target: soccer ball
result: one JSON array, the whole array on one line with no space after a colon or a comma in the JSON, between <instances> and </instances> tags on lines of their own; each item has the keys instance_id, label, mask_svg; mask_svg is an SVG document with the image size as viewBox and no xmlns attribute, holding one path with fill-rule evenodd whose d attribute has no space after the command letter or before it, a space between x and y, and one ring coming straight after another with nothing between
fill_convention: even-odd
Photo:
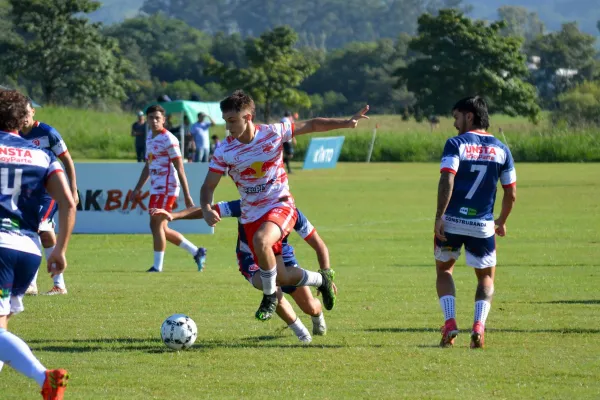
<instances>
[{"instance_id":1,"label":"soccer ball","mask_svg":"<svg viewBox=\"0 0 600 400\"><path fill-rule=\"evenodd\" d=\"M174 314L167 318L163 323L161 327L161 335L163 343L168 347L175 350L179 350L186 349L192 346L197 338L198 332L196 324L191 318L184 314Z\"/></svg>"}]
</instances>

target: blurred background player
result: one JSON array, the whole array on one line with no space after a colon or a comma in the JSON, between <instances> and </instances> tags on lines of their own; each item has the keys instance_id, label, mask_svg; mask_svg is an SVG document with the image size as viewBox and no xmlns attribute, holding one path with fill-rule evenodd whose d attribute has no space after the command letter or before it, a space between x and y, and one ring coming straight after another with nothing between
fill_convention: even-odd
<instances>
[{"instance_id":1,"label":"blurred background player","mask_svg":"<svg viewBox=\"0 0 600 400\"><path fill-rule=\"evenodd\" d=\"M145 150L147 130L145 119L144 111L139 111L137 114L138 120L132 124L131 131L131 135L135 140L135 146L136 156L137 162L145 162Z\"/></svg>"},{"instance_id":2,"label":"blurred background player","mask_svg":"<svg viewBox=\"0 0 600 400\"><path fill-rule=\"evenodd\" d=\"M493 294L496 259L495 232L500 236L506 235L506 222L516 199L516 175L513 158L507 146L485 131L490 127L487 105L481 97L470 97L461 100L453 107L454 125L460 135L447 140L442 157L435 222L435 253L437 276L437 291L445 318L440 345L444 347L452 346L458 333L455 311L455 289L452 272L463 245L466 253L466 264L474 268L478 282L475 298L475 309L474 322L471 334L471 348L483 348L485 324L490 309ZM501 183L504 191L500 216L495 222L493 214L498 179Z\"/></svg>"},{"instance_id":3,"label":"blurred background player","mask_svg":"<svg viewBox=\"0 0 600 400\"><path fill-rule=\"evenodd\" d=\"M298 268L278 267L277 256L281 255L282 241L291 231L296 222L296 213L294 200L289 190L288 179L282 161L282 144L292 140L293 136L315 132L321 132L345 128L355 128L360 119L366 118L367 106L349 120L318 118L307 121L296 127L290 123L270 125L254 125L255 105L253 99L242 91L236 91L219 104L230 135L216 150L210 164L209 170L201 190L201 205L204 217L209 226L215 226L220 220L218 213L211 207L214 191L227 168L229 176L233 179L240 194L242 202L241 220L243 224L250 248L260 269L263 291L263 298L255 316L258 320L265 321L271 318L277 304L276 293L277 281L281 285L327 287L322 291L325 308L330 311L334 306L336 297L333 288L334 273L332 269L321 270L317 273Z\"/></svg>"},{"instance_id":4,"label":"blurred background player","mask_svg":"<svg viewBox=\"0 0 600 400\"><path fill-rule=\"evenodd\" d=\"M53 275L62 273L67 265L65 255L75 220L76 206L61 166L53 154L34 145L19 136L18 132L29 118L28 99L16 91L0 89L0 147L13 157L2 157L0 163L2 191L0 195L0 218L2 222L0 230L0 286L2 291L0 298L0 369L4 363L37 382L41 389L42 397L46 400L61 400L69 377L65 369L47 370L33 354L27 344L7 330L8 318L24 310L22 300L26 289L38 271L42 259L38 229L41 219L39 211L49 193L57 201L61 233L53 251L47 258L47 270Z\"/></svg>"},{"instance_id":5,"label":"blurred background player","mask_svg":"<svg viewBox=\"0 0 600 400\"><path fill-rule=\"evenodd\" d=\"M211 117L204 113L201 112L197 114L197 122L192 125L191 130L192 137L194 138L196 151L195 152L194 162L208 162L210 150L209 129L214 123Z\"/></svg>"},{"instance_id":6,"label":"blurred background player","mask_svg":"<svg viewBox=\"0 0 600 400\"><path fill-rule=\"evenodd\" d=\"M62 163L68 179L72 195L76 205L78 204L79 200L77 189L76 175L74 164L66 145L58 131L50 125L34 120L35 111L30 100L27 106L28 115L25 123L20 132L21 136L35 145L41 148L52 152ZM56 211L56 202L50 195L46 194L41 210L42 221L39 227L41 241L45 252L46 258L51 254L56 244L56 236L54 230L55 226L53 218ZM62 295L67 294L67 290L63 274L53 276L53 288L44 294L48 295ZM38 293L37 284L37 273L27 291L27 294L35 295Z\"/></svg>"},{"instance_id":7,"label":"blurred background player","mask_svg":"<svg viewBox=\"0 0 600 400\"><path fill-rule=\"evenodd\" d=\"M147 108L147 120L152 133L148 138L146 144L147 160L137 184L132 194L133 199L139 197L143 186L150 176L151 182L149 210L159 208L171 211L174 204L179 194L180 188L183 190L186 207L193 207L194 203L190 195L178 139L164 127L165 119L165 109L158 105ZM150 215L150 224L154 242L154 264L147 272L161 272L163 268L164 255L167 240L189 252L193 257L199 271L203 270L206 257L206 249L197 247L177 231L170 229L165 215Z\"/></svg>"},{"instance_id":8,"label":"blurred background player","mask_svg":"<svg viewBox=\"0 0 600 400\"><path fill-rule=\"evenodd\" d=\"M313 335L325 335L327 329L320 301L314 298L308 286L285 286L277 288L277 296L278 302L276 310L277 315L281 318L296 335L301 342L308 343L312 341L311 335L295 313L291 305L284 297L283 293L289 294L304 313L311 316L313 327ZM238 218L238 233L236 252L239 270L242 274L255 288L262 290L262 282L256 273L259 269L250 251L242 224L239 221L241 214L241 200L225 202L220 202L214 206L221 217L233 217ZM314 227L300 211L296 210L298 214L297 222L293 229L315 250L321 269L330 269L328 248ZM201 207L195 207L170 214L163 210L154 210L154 213L165 213L170 220L183 219L203 219ZM283 241L282 254L284 266L290 268L298 268L299 266L294 253L294 249L288 242L287 236ZM337 294L337 289L334 284L334 290Z\"/></svg>"},{"instance_id":9,"label":"blurred background player","mask_svg":"<svg viewBox=\"0 0 600 400\"><path fill-rule=\"evenodd\" d=\"M291 141L285 142L283 144L283 160L287 168L287 173L291 175L292 171L290 162L293 157L294 153L294 147L296 144L296 139L294 136ZM294 117L290 111L285 111L284 116L280 122L284 124L288 123L290 124L294 124L297 117L297 112Z\"/></svg>"}]
</instances>

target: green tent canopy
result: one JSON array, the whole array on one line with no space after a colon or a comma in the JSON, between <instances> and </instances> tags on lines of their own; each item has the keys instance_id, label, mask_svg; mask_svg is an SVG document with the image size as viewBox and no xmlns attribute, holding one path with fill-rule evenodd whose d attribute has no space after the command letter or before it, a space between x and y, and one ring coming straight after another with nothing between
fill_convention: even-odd
<instances>
[{"instance_id":1,"label":"green tent canopy","mask_svg":"<svg viewBox=\"0 0 600 400\"><path fill-rule=\"evenodd\" d=\"M187 116L192 123L196 122L198 113L202 112L211 117L216 125L224 125L225 121L223 120L221 110L218 102L199 102L193 101L175 100L177 101L163 102L155 102L147 105L144 109L145 110L152 105L159 104L166 110L167 114L173 114L177 115L182 113Z\"/></svg>"}]
</instances>

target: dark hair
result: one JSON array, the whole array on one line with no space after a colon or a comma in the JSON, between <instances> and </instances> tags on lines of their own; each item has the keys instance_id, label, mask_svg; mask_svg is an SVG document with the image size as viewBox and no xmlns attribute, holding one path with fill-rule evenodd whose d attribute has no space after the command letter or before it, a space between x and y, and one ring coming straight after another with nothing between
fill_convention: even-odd
<instances>
[{"instance_id":1,"label":"dark hair","mask_svg":"<svg viewBox=\"0 0 600 400\"><path fill-rule=\"evenodd\" d=\"M215 140L216 138L218 141L218 136L217 135L213 135L212 134L211 139Z\"/></svg>"},{"instance_id":2,"label":"dark hair","mask_svg":"<svg viewBox=\"0 0 600 400\"><path fill-rule=\"evenodd\" d=\"M241 90L236 90L233 94L229 96L220 102L220 108L222 112L229 112L231 111L240 112L245 109L248 109L253 116L255 113L255 105L254 101L251 96L245 93Z\"/></svg>"},{"instance_id":3,"label":"dark hair","mask_svg":"<svg viewBox=\"0 0 600 400\"><path fill-rule=\"evenodd\" d=\"M453 112L455 110L462 113L473 113L474 116L473 123L474 128L485 129L489 129L489 120L488 107L486 101L482 97L478 96L473 96L459 100L454 106L452 110Z\"/></svg>"},{"instance_id":4,"label":"dark hair","mask_svg":"<svg viewBox=\"0 0 600 400\"><path fill-rule=\"evenodd\" d=\"M27 106L29 103L29 98L15 90L0 90L0 131L17 131L23 128L28 115Z\"/></svg>"},{"instance_id":5,"label":"dark hair","mask_svg":"<svg viewBox=\"0 0 600 400\"><path fill-rule=\"evenodd\" d=\"M285 111L284 113L284 117L289 117L293 114L289 111Z\"/></svg>"},{"instance_id":6,"label":"dark hair","mask_svg":"<svg viewBox=\"0 0 600 400\"><path fill-rule=\"evenodd\" d=\"M162 106L158 105L152 105L146 109L146 115L151 114L149 113L159 112L163 114L163 116L166 116L166 111Z\"/></svg>"}]
</instances>

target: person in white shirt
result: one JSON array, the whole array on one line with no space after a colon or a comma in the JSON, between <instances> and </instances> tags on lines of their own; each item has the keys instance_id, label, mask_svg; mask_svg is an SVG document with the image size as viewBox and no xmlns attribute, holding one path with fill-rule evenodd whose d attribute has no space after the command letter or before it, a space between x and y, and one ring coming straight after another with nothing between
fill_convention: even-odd
<instances>
[{"instance_id":1,"label":"person in white shirt","mask_svg":"<svg viewBox=\"0 0 600 400\"><path fill-rule=\"evenodd\" d=\"M194 162L208 162L210 150L209 129L214 123L211 117L201 112L197 114L198 121L192 125L190 132L194 140L196 147L194 159ZM204 121L207 119L208 117L208 121Z\"/></svg>"}]
</instances>

